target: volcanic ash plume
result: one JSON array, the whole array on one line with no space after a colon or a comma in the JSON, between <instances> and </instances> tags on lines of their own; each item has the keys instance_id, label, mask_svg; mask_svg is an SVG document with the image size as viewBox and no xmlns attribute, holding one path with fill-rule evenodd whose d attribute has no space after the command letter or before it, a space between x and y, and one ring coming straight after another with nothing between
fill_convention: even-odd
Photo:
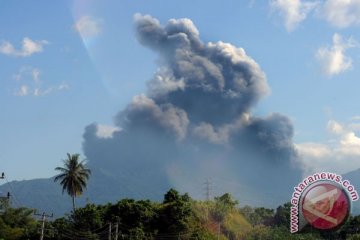
<instances>
[{"instance_id":1,"label":"volcanic ash plume","mask_svg":"<svg viewBox=\"0 0 360 240\"><path fill-rule=\"evenodd\" d=\"M168 187L172 186L200 197L202 182L211 177L218 188L215 192L221 193L229 191L240 198L245 195L265 199L270 196L279 195L287 196L293 185L302 177L297 162L297 154L292 141L293 133L293 126L287 117L277 113L264 117L252 116L251 110L261 98L269 92L265 75L255 61L246 54L245 50L224 42L204 43L200 38L199 31L190 19L170 19L166 25L161 25L158 20L148 15L136 14L134 18L138 42L159 54L159 66L148 86L147 94L135 96L125 109L119 112L115 118L115 125L121 131L114 131L111 137L103 138L96 135L98 126L94 124L87 127L84 134L84 151L91 167L121 182L127 182L119 191L128 191L136 197L152 197L155 193L163 194Z\"/></svg>"}]
</instances>

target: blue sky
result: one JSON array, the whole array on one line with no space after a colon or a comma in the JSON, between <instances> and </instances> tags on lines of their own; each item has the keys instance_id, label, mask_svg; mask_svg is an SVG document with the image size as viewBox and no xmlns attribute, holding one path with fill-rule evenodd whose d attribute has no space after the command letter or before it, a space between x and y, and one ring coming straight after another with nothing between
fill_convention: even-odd
<instances>
[{"instance_id":1,"label":"blue sky","mask_svg":"<svg viewBox=\"0 0 360 240\"><path fill-rule=\"evenodd\" d=\"M140 45L135 36L133 18L135 13L150 14L164 24L171 18L190 18L197 27L204 42L224 41L244 49L260 66L266 75L271 93L259 102L253 113L261 117L275 111L287 116L292 120L295 130L294 142L302 158L305 173L320 170L329 170L341 173L360 168L360 48L360 0L343 0L307 1L293 0L253 1L109 1L87 0L69 1L7 1L1 0L0 5L0 98L2 114L0 120L0 172L4 171L11 180L18 180L54 176L55 168L68 153L82 153L82 135L86 126L95 122L99 124L99 135L105 137L115 130L113 126L113 117L128 104L133 96L146 91L146 84L156 70L157 54Z\"/></svg>"}]
</instances>

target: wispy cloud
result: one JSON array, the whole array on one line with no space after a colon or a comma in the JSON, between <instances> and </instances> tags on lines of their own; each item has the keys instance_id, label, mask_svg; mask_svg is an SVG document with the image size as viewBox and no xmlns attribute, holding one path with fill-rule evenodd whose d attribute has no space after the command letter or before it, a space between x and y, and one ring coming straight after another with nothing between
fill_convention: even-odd
<instances>
[{"instance_id":1,"label":"wispy cloud","mask_svg":"<svg viewBox=\"0 0 360 240\"><path fill-rule=\"evenodd\" d=\"M344 72L348 70L352 67L352 58L348 56L344 53L347 49L357 47L358 43L352 38L347 38L349 39L344 40L341 35L335 33L333 36L333 42L332 46L327 46L319 48L316 54L316 57L321 65L322 70L326 75L331 76Z\"/></svg>"},{"instance_id":2,"label":"wispy cloud","mask_svg":"<svg viewBox=\"0 0 360 240\"><path fill-rule=\"evenodd\" d=\"M101 33L102 29L103 20L99 18L95 18L90 16L83 16L77 20L73 27L82 37L87 38L96 36Z\"/></svg>"},{"instance_id":3,"label":"wispy cloud","mask_svg":"<svg viewBox=\"0 0 360 240\"><path fill-rule=\"evenodd\" d=\"M279 14L284 20L286 29L289 31L292 31L313 12L315 16L326 21L331 25L340 28L345 28L357 25L360 25L360 0L323 0L325 1L311 0L306 1L300 0L271 0L270 5L271 9L279 13Z\"/></svg>"},{"instance_id":4,"label":"wispy cloud","mask_svg":"<svg viewBox=\"0 0 360 240\"><path fill-rule=\"evenodd\" d=\"M65 82L59 85L53 86L43 86L45 85L41 79L41 70L37 68L27 66L21 68L18 73L14 74L13 78L18 86L14 93L15 96L25 97L26 96L33 96L37 97L50 94L55 91L60 91L68 89L69 87Z\"/></svg>"},{"instance_id":5,"label":"wispy cloud","mask_svg":"<svg viewBox=\"0 0 360 240\"><path fill-rule=\"evenodd\" d=\"M327 0L323 5L321 12L321 16L332 25L340 28L344 28L360 24L360 0Z\"/></svg>"},{"instance_id":6,"label":"wispy cloud","mask_svg":"<svg viewBox=\"0 0 360 240\"><path fill-rule=\"evenodd\" d=\"M28 86L26 85L21 85L19 89L15 93L16 96L27 96L29 93Z\"/></svg>"},{"instance_id":7,"label":"wispy cloud","mask_svg":"<svg viewBox=\"0 0 360 240\"><path fill-rule=\"evenodd\" d=\"M306 19L308 14L319 5L318 1L311 1L289 0L273 0L270 2L272 10L278 11L279 15L283 18L285 22L285 26L288 31L293 31L299 24L300 23Z\"/></svg>"},{"instance_id":8,"label":"wispy cloud","mask_svg":"<svg viewBox=\"0 0 360 240\"><path fill-rule=\"evenodd\" d=\"M22 46L21 49L16 49L10 42L6 41L2 41L0 44L0 53L3 54L10 56L17 57L28 57L36 53L39 53L43 51L43 49L44 45L48 44L48 41L44 40L34 41L27 37L25 37L22 42Z\"/></svg>"}]
</instances>

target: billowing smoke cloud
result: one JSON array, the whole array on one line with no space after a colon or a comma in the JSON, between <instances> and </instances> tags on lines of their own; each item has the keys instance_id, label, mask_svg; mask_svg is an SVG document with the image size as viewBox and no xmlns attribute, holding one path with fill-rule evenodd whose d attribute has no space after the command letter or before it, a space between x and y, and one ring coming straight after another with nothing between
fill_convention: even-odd
<instances>
[{"instance_id":1,"label":"billowing smoke cloud","mask_svg":"<svg viewBox=\"0 0 360 240\"><path fill-rule=\"evenodd\" d=\"M259 100L269 92L265 75L257 63L246 54L245 50L224 42L204 43L200 38L199 32L190 19L171 19L165 26L152 16L135 14L136 36L141 44L150 48L159 54L159 68L148 85L148 92L133 98L126 108L115 116L115 126L122 131L115 131L111 137L99 138L96 134L98 125L94 124L86 128L84 136L84 151L91 167L101 176L105 176L112 181L112 194L125 195L132 197L159 197L170 187L175 187L182 191L186 191L199 198L201 194L201 183L211 177L218 188L213 190L218 194L229 191L245 201L250 200L254 203L263 204L262 200L271 198L285 202L294 184L302 177L297 161L297 154L292 141L293 128L289 118L277 113L265 117L252 117L251 110Z\"/></svg>"}]
</instances>

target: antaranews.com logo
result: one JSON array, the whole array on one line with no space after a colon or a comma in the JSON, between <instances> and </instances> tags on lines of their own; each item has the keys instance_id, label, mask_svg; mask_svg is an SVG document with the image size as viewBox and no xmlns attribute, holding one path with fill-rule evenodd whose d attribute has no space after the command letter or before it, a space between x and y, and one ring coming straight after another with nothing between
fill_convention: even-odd
<instances>
[{"instance_id":1,"label":"antaranews.com logo","mask_svg":"<svg viewBox=\"0 0 360 240\"><path fill-rule=\"evenodd\" d=\"M320 172L307 177L295 187L291 198L290 223L290 229L291 233L295 233L301 230L308 224L317 229L324 230L331 230L339 227L345 223L351 211L351 202L359 200L359 196L353 185L347 180L343 180L341 175L328 172Z\"/></svg>"}]
</instances>

